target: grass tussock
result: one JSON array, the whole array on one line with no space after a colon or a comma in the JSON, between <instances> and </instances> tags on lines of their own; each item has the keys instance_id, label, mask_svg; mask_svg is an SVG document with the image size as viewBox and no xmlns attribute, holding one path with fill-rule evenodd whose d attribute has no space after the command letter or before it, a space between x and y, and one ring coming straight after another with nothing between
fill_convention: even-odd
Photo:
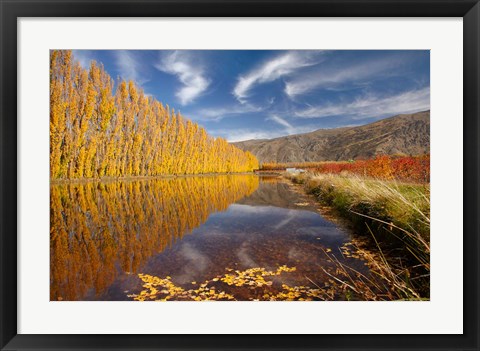
<instances>
[{"instance_id":1,"label":"grass tussock","mask_svg":"<svg viewBox=\"0 0 480 351\"><path fill-rule=\"evenodd\" d=\"M360 244L356 246L356 250L368 263L373 273L380 277L381 282L376 284L378 289L383 286L382 293L387 299L421 299L429 297L430 247L430 190L428 184L412 184L347 175L329 174L305 174L297 176L290 176L291 181L303 185L307 192L314 195L320 202L332 207L352 224L356 232L369 239L371 250ZM344 283L354 288L358 294L367 293L365 286L364 282L355 288L360 282L357 275L354 280L350 274L344 274ZM342 271L349 272L348 267L340 267ZM373 295L370 290L368 298Z\"/></svg>"}]
</instances>

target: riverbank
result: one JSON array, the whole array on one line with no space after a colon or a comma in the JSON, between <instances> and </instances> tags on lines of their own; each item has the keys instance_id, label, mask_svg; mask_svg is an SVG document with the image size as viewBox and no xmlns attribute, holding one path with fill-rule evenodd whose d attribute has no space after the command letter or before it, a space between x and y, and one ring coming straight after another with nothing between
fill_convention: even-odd
<instances>
[{"instance_id":1,"label":"riverbank","mask_svg":"<svg viewBox=\"0 0 480 351\"><path fill-rule=\"evenodd\" d=\"M171 174L151 176L132 176L112 177L90 178L83 178L61 179L50 179L50 185L65 184L78 183L103 182L130 181L146 180L159 179L174 179L179 178L202 177L220 176L231 175L251 175L256 174L253 172L230 172L226 173L215 173L193 174Z\"/></svg>"},{"instance_id":2,"label":"riverbank","mask_svg":"<svg viewBox=\"0 0 480 351\"><path fill-rule=\"evenodd\" d=\"M285 175L291 181L302 186L305 192L314 196L317 201L330 207L349 222L358 236L369 240L371 246L379 253L380 261L375 263L376 269L383 279L389 280L395 289L399 290L398 298L429 298L430 244L430 189L428 184L413 184L343 175L323 174L315 175L308 173L300 175Z\"/></svg>"}]
</instances>

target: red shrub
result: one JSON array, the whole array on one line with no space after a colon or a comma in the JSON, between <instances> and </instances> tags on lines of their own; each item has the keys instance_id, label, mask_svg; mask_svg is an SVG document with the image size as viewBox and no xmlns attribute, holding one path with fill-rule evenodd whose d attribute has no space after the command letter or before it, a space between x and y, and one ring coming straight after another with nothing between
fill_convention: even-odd
<instances>
[{"instance_id":1,"label":"red shrub","mask_svg":"<svg viewBox=\"0 0 480 351\"><path fill-rule=\"evenodd\" d=\"M293 167L307 169L319 173L328 173L337 174L345 172L362 176L368 176L383 179L396 179L404 181L421 182L430 182L430 154L420 156L399 156L393 157L385 155L376 156L374 159L336 162L315 162L293 163L264 163L261 170L284 170L289 167Z\"/></svg>"}]
</instances>

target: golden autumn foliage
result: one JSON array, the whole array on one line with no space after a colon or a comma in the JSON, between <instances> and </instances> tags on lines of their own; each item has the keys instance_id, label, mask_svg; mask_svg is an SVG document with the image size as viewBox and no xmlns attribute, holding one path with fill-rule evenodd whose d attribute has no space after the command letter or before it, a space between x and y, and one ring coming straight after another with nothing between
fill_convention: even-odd
<instances>
[{"instance_id":1,"label":"golden autumn foliage","mask_svg":"<svg viewBox=\"0 0 480 351\"><path fill-rule=\"evenodd\" d=\"M51 300L81 300L90 290L97 296L112 284L118 274L118 270L129 273L134 273L153 255L161 252L188 233L205 222L211 213L226 210L230 204L253 193L259 186L258 177L247 175L230 176L185 177L179 178L96 183L94 182L61 184L51 186L51 226L50 255L51 283L50 294Z\"/></svg>"},{"instance_id":2,"label":"golden autumn foliage","mask_svg":"<svg viewBox=\"0 0 480 351\"><path fill-rule=\"evenodd\" d=\"M50 54L50 175L52 179L96 178L107 177L144 176L242 172L248 172L258 168L258 160L249 152L245 152L230 144L225 139L209 137L204 128L193 122L185 119L178 113L154 99L148 96L131 81L119 81L115 83L102 66L92 61L89 70L84 69L73 57L71 51L63 50L53 50Z\"/></svg>"},{"instance_id":3,"label":"golden autumn foliage","mask_svg":"<svg viewBox=\"0 0 480 351\"><path fill-rule=\"evenodd\" d=\"M193 288L188 290L174 284L169 276L162 278L145 274L138 274L138 276L143 282L143 290L138 294L126 295L136 301L166 301L170 300L189 301L218 301L239 300L235 295L235 289L229 289L229 287L245 287L252 291L251 297L247 300L282 301L301 301L324 300L328 297L327 290L305 286L290 286L286 284L273 288L274 281L269 279L277 277L284 273L294 272L297 267L288 267L284 265L279 267L276 271L269 271L262 267L249 268L243 271L226 268L227 273L205 281L200 284L196 282L192 282ZM233 291L230 293L225 291L225 289Z\"/></svg>"}]
</instances>

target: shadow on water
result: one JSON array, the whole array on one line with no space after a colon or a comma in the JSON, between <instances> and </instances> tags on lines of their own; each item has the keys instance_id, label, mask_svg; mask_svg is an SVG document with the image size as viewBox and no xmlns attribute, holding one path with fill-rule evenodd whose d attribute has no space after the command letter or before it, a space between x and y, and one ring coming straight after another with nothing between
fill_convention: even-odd
<instances>
[{"instance_id":1,"label":"shadow on water","mask_svg":"<svg viewBox=\"0 0 480 351\"><path fill-rule=\"evenodd\" d=\"M362 260L343 256L339 249L351 239L349 233L321 216L307 197L293 191L289 185L278 178L260 178L254 175L226 175L222 176L195 177L102 183L51 185L51 255L50 300L144 300L165 298L173 300L212 299L261 300L280 299L322 299L312 289L319 285L326 287L331 278L324 270L333 272L337 267L324 252L332 252L341 262L362 272L368 272Z\"/></svg>"}]
</instances>

